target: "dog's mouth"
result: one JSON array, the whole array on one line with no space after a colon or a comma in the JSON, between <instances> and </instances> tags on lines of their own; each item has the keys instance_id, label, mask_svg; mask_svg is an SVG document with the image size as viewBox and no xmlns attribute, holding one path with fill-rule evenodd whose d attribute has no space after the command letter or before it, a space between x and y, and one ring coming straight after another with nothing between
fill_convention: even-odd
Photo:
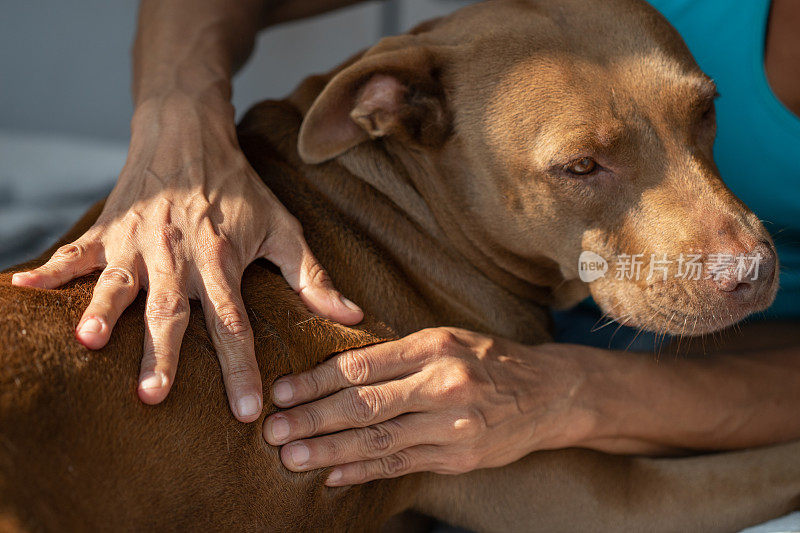
<instances>
[{"instance_id":1,"label":"dog's mouth","mask_svg":"<svg viewBox=\"0 0 800 533\"><path fill-rule=\"evenodd\" d=\"M651 318L639 326L652 331L680 337L689 337L703 335L716 332L736 324L751 313L738 309L708 309L693 313L673 306L659 306L648 302L651 312Z\"/></svg>"},{"instance_id":2,"label":"dog's mouth","mask_svg":"<svg viewBox=\"0 0 800 533\"><path fill-rule=\"evenodd\" d=\"M605 313L608 317L624 326L656 333L658 335L667 335L681 337L693 337L713 333L731 326L743 319L751 313L737 309L708 309L696 311L689 311L678 306L670 305L663 305L645 300L642 309L619 309L613 313Z\"/></svg>"},{"instance_id":3,"label":"dog's mouth","mask_svg":"<svg viewBox=\"0 0 800 533\"><path fill-rule=\"evenodd\" d=\"M766 309L772 302L777 291L778 280L776 273L771 273L769 279L763 280L761 287L754 289L745 285L726 292L708 288L708 284L698 286L688 282L672 283L660 281L647 285L642 292L641 307L635 305L626 316L623 310L621 321L628 325L661 334L676 336L696 336L712 333L734 325L752 314ZM748 291L753 294L741 294Z\"/></svg>"},{"instance_id":4,"label":"dog's mouth","mask_svg":"<svg viewBox=\"0 0 800 533\"><path fill-rule=\"evenodd\" d=\"M764 252L772 258L764 271L754 277L743 277L732 264L726 273L711 269L693 279L681 278L674 270L665 271L661 280L600 278L590 284L593 296L606 312L605 316L623 325L660 334L675 336L696 336L712 333L734 325L750 315L766 309L772 302L777 292L778 280L776 257L772 245L768 243L770 249ZM615 265L610 263L606 272L613 272Z\"/></svg>"}]
</instances>

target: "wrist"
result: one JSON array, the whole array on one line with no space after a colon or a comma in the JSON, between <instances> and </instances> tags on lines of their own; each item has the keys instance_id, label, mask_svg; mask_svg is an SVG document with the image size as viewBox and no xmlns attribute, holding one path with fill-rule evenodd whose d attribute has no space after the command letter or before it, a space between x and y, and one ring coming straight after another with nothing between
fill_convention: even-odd
<instances>
[{"instance_id":1,"label":"wrist","mask_svg":"<svg viewBox=\"0 0 800 533\"><path fill-rule=\"evenodd\" d=\"M618 353L583 345L552 343L545 346L561 359L569 361L568 371L575 377L567 382L572 384L564 393L569 405L566 418L567 429L562 436L569 441L561 443L561 447L592 447L591 442L619 436L625 430L622 426L630 368L626 368L622 359Z\"/></svg>"},{"instance_id":2,"label":"wrist","mask_svg":"<svg viewBox=\"0 0 800 533\"><path fill-rule=\"evenodd\" d=\"M138 87L133 90L133 101L135 109L153 102L169 102L173 100L199 103L203 103L207 106L215 106L227 109L230 105L232 90L230 78L222 74L214 75L209 75L207 71L213 68L208 66L201 70L201 74L193 75L186 73L174 73L173 76L179 81L159 80L152 80L148 83L140 82Z\"/></svg>"},{"instance_id":3,"label":"wrist","mask_svg":"<svg viewBox=\"0 0 800 533\"><path fill-rule=\"evenodd\" d=\"M591 347L559 343L547 343L540 345L525 347L524 361L529 370L524 379L528 393L521 405L532 417L533 430L530 451L584 446L602 432L601 427L607 425L606 412L602 410L603 404L598 401L601 393L598 391L607 362L603 361L604 353Z\"/></svg>"},{"instance_id":4,"label":"wrist","mask_svg":"<svg viewBox=\"0 0 800 533\"><path fill-rule=\"evenodd\" d=\"M172 91L149 97L139 102L134 111L131 122L131 151L135 152L136 147L142 147L155 143L171 145L183 144L188 141L204 142L208 139L214 139L215 151L223 150L238 151L234 108L230 101L223 98L201 98L178 91Z\"/></svg>"}]
</instances>

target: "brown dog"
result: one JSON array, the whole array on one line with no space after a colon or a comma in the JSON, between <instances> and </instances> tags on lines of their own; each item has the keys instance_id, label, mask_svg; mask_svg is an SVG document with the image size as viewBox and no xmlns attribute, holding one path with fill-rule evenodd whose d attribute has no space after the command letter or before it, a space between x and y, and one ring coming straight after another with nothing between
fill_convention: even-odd
<instances>
[{"instance_id":1,"label":"brown dog","mask_svg":"<svg viewBox=\"0 0 800 533\"><path fill-rule=\"evenodd\" d=\"M768 305L776 290L777 270L771 240L757 219L722 185L711 158L714 86L699 70L675 31L653 10L638 0L505 1L472 6L399 37L386 39L328 75L307 79L286 102L264 102L251 110L240 125L240 141L253 167L303 224L311 247L343 291L361 303L370 318L357 328L347 328L313 317L270 265L257 261L245 274L243 290L256 340L256 354L265 385L284 373L305 370L336 352L438 325L460 326L533 344L548 340L548 305L570 306L590 292L610 315L648 329L673 332L714 331ZM154 408L137 402L135 390L143 332L143 297L122 316L106 349L91 353L73 341L72 330L97 278L87 276L55 292L13 287L6 272L0 282L0 528L38 530L371 530L395 513L412 507L477 530L731 530L792 510L800 497L800 444L686 459L626 458L579 450L534 453L514 464L461 476L416 475L343 489L324 488L325 472L289 473L261 436L261 422L243 425L230 416L216 359L198 306L193 306L174 387L165 403ZM580 250L612 254L762 253L767 274L754 281L731 285L712 280L655 282L606 276L587 286L576 275ZM63 239L69 243L92 223L101 208L97 206ZM44 257L14 270L41 264Z\"/></svg>"}]
</instances>

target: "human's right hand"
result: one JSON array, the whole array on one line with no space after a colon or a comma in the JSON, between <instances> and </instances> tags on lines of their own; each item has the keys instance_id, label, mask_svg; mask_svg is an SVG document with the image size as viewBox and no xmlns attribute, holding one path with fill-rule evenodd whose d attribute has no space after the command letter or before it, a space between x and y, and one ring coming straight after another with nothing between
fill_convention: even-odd
<instances>
[{"instance_id":1,"label":"human's right hand","mask_svg":"<svg viewBox=\"0 0 800 533\"><path fill-rule=\"evenodd\" d=\"M355 324L364 317L361 310L335 290L326 272L309 249L299 224L257 176L244 157L236 141L232 106L227 102L199 107L195 101L175 96L146 102L137 107L132 124L132 138L127 162L96 223L76 241L60 248L43 267L14 275L13 284L50 289L96 270L102 270L90 303L76 327L76 338L89 349L99 349L107 343L117 319L142 288L147 291L144 350L137 393L143 402L153 404L163 401L174 381L181 342L189 319L189 297L201 300L208 329L218 354L232 413L243 422L255 421L262 409L262 386L254 354L253 336L240 292L243 269L260 256L278 265L286 280L313 312L345 324Z\"/></svg>"}]
</instances>

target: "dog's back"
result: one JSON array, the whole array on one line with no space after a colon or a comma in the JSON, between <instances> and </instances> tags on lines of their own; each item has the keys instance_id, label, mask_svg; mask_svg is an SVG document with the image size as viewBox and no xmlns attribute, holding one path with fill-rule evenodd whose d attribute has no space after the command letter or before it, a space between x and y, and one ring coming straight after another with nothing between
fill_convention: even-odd
<instances>
[{"instance_id":1,"label":"dog's back","mask_svg":"<svg viewBox=\"0 0 800 533\"><path fill-rule=\"evenodd\" d=\"M73 340L73 328L90 297L95 277L84 277L55 292L11 287L9 273L0 275L0 435L0 525L38 530L157 529L261 530L374 529L385 517L411 504L419 484L421 509L477 529L557 530L730 529L791 509L800 493L796 444L768 450L671 461L609 456L581 450L536 453L506 467L473 472L463 476L412 476L343 489L328 489L321 484L325 472L291 473L282 467L276 450L262 442L260 422L243 425L230 416L217 361L198 307L193 306L174 387L164 404L151 408L137 401L135 390L143 336L142 297L122 316L106 349L91 353ZM287 102L259 105L243 123L241 145L255 169L303 224L309 244L342 290L372 315L387 322L391 330L371 320L351 330L311 316L277 273L265 263L253 264L246 273L242 288L256 342L256 355L266 387L280 374L304 370L333 353L430 326L445 325L482 329L490 321L476 314L458 314L448 300L453 290L426 299L391 258L391 245L381 249L315 191L313 177L335 172L325 186L346 188L347 198L370 186L346 176L345 166L334 162L312 168L299 166L296 145L301 113ZM543 308L499 289L483 300L494 323L511 330L491 332L531 344L545 339ZM354 198L374 214L378 204L391 208L392 201L377 194ZM383 222L384 233L404 231L415 224L402 216ZM65 238L65 243L83 232L99 213L98 205ZM428 241L415 241L431 261L441 251ZM447 265L436 263L426 274L458 275ZM464 283L464 292L476 293L481 287ZM616 14L633 2L617 2ZM507 10L521 3L503 2Z\"/></svg>"},{"instance_id":2,"label":"dog's back","mask_svg":"<svg viewBox=\"0 0 800 533\"><path fill-rule=\"evenodd\" d=\"M213 530L258 530L369 529L406 504L395 499L398 487L412 487L414 479L376 483L347 490L330 490L321 485L325 472L292 473L282 467L276 449L262 441L261 419L275 410L268 407L259 422L242 425L229 412L217 359L206 330L199 305L193 304L191 318L182 346L178 373L172 392L163 404L152 408L137 401L136 384L143 340L143 294L122 316L107 347L90 352L74 340L73 327L90 298L96 276L87 276L54 292L10 286L10 273L0 274L0 410L0 527L39 530L182 530L201 527ZM387 327L368 319L357 328L346 328L311 315L277 271L264 261L249 266L243 282L243 292L256 342L256 354L265 387L279 375L304 370L335 352L380 341L394 335ZM354 265L374 259L346 228L323 224L321 216L317 239L344 246ZM98 204L64 237L64 243L85 231L101 210ZM322 251L333 271L341 269L335 257ZM25 267L42 263L48 252ZM277 161L273 173L287 168ZM326 208L315 202L318 215Z\"/></svg>"},{"instance_id":3,"label":"dog's back","mask_svg":"<svg viewBox=\"0 0 800 533\"><path fill-rule=\"evenodd\" d=\"M412 506L439 517L480 530L602 530L679 530L686 527L722 531L791 510L800 492L795 444L766 450L680 460L613 457L583 449L535 453L507 467L478 471L462 476L410 476L342 489L325 488L323 482L326 471L292 473L282 467L277 450L262 441L261 420L275 410L268 407L257 423L240 424L230 414L217 361L198 305L193 305L174 387L165 403L154 407L141 404L136 397L136 378L141 357L143 296L123 314L107 347L94 353L74 342L72 328L90 297L95 277L87 276L55 292L11 287L9 272L0 278L0 410L0 530L137 530L178 531L201 529L259 531L374 530L392 514ZM358 295L368 314L391 316L403 301L409 304L414 329L438 324L400 273L310 190L306 178L284 160L274 140L287 128L290 145L300 117L287 103L270 102L257 106L245 121L242 145L254 165L301 218L312 247L345 292ZM392 329L369 318L357 328L346 328L311 315L273 267L259 261L247 269L242 289L256 339L256 355L265 385L284 373L303 371L333 353L393 337ZM101 211L98 204L68 233L65 242L84 231ZM43 262L47 253L24 267Z\"/></svg>"}]
</instances>

